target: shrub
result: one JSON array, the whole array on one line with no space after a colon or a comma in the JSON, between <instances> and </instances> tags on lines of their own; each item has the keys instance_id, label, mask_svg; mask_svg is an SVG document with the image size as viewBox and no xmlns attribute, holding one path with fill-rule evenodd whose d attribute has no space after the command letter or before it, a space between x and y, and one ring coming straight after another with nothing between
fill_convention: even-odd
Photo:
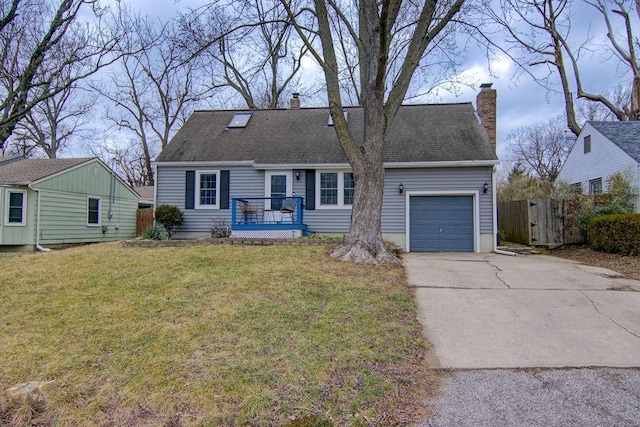
<instances>
[{"instance_id":1,"label":"shrub","mask_svg":"<svg viewBox=\"0 0 640 427\"><path fill-rule=\"evenodd\" d=\"M149 240L166 240L167 236L166 232L164 228L156 225L155 225L146 229L141 235L142 239Z\"/></svg>"},{"instance_id":2,"label":"shrub","mask_svg":"<svg viewBox=\"0 0 640 427\"><path fill-rule=\"evenodd\" d=\"M590 221L588 231L588 239L593 249L604 252L617 253L624 255L640 255L640 214L617 214L613 215L606 215L594 218Z\"/></svg>"},{"instance_id":3,"label":"shrub","mask_svg":"<svg viewBox=\"0 0 640 427\"><path fill-rule=\"evenodd\" d=\"M212 238L228 238L231 234L231 230L227 221L223 219L218 218L213 220L213 223L211 229L211 234Z\"/></svg>"},{"instance_id":4,"label":"shrub","mask_svg":"<svg viewBox=\"0 0 640 427\"><path fill-rule=\"evenodd\" d=\"M576 225L582 235L590 242L588 235L588 231L592 220L596 218L608 215L632 213L634 208L633 203L635 196L635 189L631 183L631 179L623 173L618 172L612 175L607 178L608 186L608 193L603 194L591 195L580 194L567 201L571 204L568 210L568 220Z\"/></svg>"},{"instance_id":5,"label":"shrub","mask_svg":"<svg viewBox=\"0 0 640 427\"><path fill-rule=\"evenodd\" d=\"M498 245L500 245L504 244L507 240L506 232L503 229L499 228L498 230L497 237L497 241Z\"/></svg>"},{"instance_id":6,"label":"shrub","mask_svg":"<svg viewBox=\"0 0 640 427\"><path fill-rule=\"evenodd\" d=\"M174 232L174 228L183 224L184 220L183 214L177 207L169 205L161 205L156 208L155 213L155 218L157 222L163 226L170 240L173 236Z\"/></svg>"}]
</instances>

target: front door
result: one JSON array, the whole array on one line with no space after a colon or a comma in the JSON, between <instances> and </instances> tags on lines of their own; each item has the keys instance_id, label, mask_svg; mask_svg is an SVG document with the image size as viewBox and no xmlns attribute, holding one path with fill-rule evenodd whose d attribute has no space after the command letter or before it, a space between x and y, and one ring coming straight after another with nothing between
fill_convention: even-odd
<instances>
[{"instance_id":1,"label":"front door","mask_svg":"<svg viewBox=\"0 0 640 427\"><path fill-rule=\"evenodd\" d=\"M291 171L270 171L266 172L265 181L265 197L274 198L283 198L292 196L291 181ZM267 199L265 205L265 210L279 211L282 205L283 199L275 199L273 200Z\"/></svg>"}]
</instances>

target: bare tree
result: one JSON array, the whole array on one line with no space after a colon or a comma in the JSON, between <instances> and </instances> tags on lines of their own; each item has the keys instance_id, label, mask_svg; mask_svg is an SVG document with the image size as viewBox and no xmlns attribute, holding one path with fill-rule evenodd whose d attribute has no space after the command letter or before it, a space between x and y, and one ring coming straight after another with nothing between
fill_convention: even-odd
<instances>
[{"instance_id":1,"label":"bare tree","mask_svg":"<svg viewBox=\"0 0 640 427\"><path fill-rule=\"evenodd\" d=\"M41 150L49 158L56 158L61 151L67 149L72 139L79 136L87 130L88 125L92 123L90 112L96 101L96 96L79 87L77 82L71 85L61 84L65 86L64 90L51 97L45 99L30 109L18 124L13 135L7 142L20 147L24 154L29 154L34 150Z\"/></svg>"},{"instance_id":2,"label":"bare tree","mask_svg":"<svg viewBox=\"0 0 640 427\"><path fill-rule=\"evenodd\" d=\"M118 56L114 49L121 35L104 25L108 10L100 7L96 0L63 0L59 2L46 2L34 0L15 0L8 4L3 1L0 8L3 17L0 23L0 44L2 48L0 59L0 145L2 149L18 124L34 106L60 93L115 60ZM80 21L81 12L92 15L85 21ZM62 81L57 77L70 71L69 78Z\"/></svg>"},{"instance_id":3,"label":"bare tree","mask_svg":"<svg viewBox=\"0 0 640 427\"><path fill-rule=\"evenodd\" d=\"M311 4L298 7L286 0L282 1L299 35L323 70L326 82L330 110L336 133L354 174L355 192L349 236L348 240L331 254L334 258L344 261L377 263L382 262L398 262L385 246L381 231L381 217L384 177L383 154L387 133L408 90L416 70L422 65L428 64L429 56L425 54L442 32L446 31L464 4L464 0L408 2L390 0L347 2L316 0ZM357 87L364 114L364 131L359 144L344 118L341 91L341 70L349 66L358 68L352 81ZM347 43L357 56L357 62L342 63L336 54L336 40ZM316 35L320 41L320 47L313 42Z\"/></svg>"},{"instance_id":4,"label":"bare tree","mask_svg":"<svg viewBox=\"0 0 640 427\"><path fill-rule=\"evenodd\" d=\"M609 45L608 52L615 66L621 66L628 81L630 96L623 107L605 94L592 93L584 87L581 71L582 67L589 66L585 59L595 55L591 37L577 45L570 39L573 0L501 0L499 8L486 8L488 14L506 31L508 44L522 50L525 57L522 62L534 66L548 67L548 74L537 80L550 89L559 80L565 102L565 113L568 127L577 136L581 129L576 116L576 104L573 97L601 104L618 120L638 120L640 116L640 68L636 57L637 41L633 34L631 12L634 7L638 10L634 0L602 0L584 1L597 10L607 26ZM615 32L611 14L617 15L622 22L624 30L622 34Z\"/></svg>"},{"instance_id":5,"label":"bare tree","mask_svg":"<svg viewBox=\"0 0 640 427\"><path fill-rule=\"evenodd\" d=\"M209 87L214 88L227 88L241 96L248 109L252 109L281 107L284 95L290 87L295 86L298 92L305 91L300 86L297 76L301 66L301 61L308 48L293 36L295 32L285 10L278 0L264 1L233 1L229 3L217 2L203 7L181 17L182 34L189 39L189 49L196 52L200 59L209 65Z\"/></svg>"},{"instance_id":6,"label":"bare tree","mask_svg":"<svg viewBox=\"0 0 640 427\"><path fill-rule=\"evenodd\" d=\"M145 155L140 144L134 139L124 143L114 144L106 138L101 143L93 144L90 151L95 156L100 158L107 164L123 179L133 188L147 185L147 164Z\"/></svg>"},{"instance_id":7,"label":"bare tree","mask_svg":"<svg viewBox=\"0 0 640 427\"><path fill-rule=\"evenodd\" d=\"M108 84L93 84L94 88L109 101L111 107L107 108L106 117L117 129L125 129L134 135L140 149L133 151L140 152L144 160L143 185L154 185L154 171L151 163L153 159L168 143L176 128L181 125L191 112L197 103L207 95L208 90L200 80L200 75L196 61L185 61L178 46L177 35L173 23L163 23L141 19L128 10L126 17L130 31L121 49L136 53L122 57L118 67L111 70Z\"/></svg>"},{"instance_id":8,"label":"bare tree","mask_svg":"<svg viewBox=\"0 0 640 427\"><path fill-rule=\"evenodd\" d=\"M544 122L538 123L516 129L507 136L507 143L513 157L519 167L513 170L519 172L529 172L534 177L550 182L555 181L562 165L575 141L573 134L569 132L564 123L564 117L559 116Z\"/></svg>"}]
</instances>

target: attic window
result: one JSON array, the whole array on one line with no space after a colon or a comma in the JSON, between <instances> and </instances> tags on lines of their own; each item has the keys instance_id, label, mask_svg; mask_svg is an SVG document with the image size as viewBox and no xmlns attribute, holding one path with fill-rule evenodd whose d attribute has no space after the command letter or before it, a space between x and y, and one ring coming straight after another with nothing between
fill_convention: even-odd
<instances>
[{"instance_id":1,"label":"attic window","mask_svg":"<svg viewBox=\"0 0 640 427\"><path fill-rule=\"evenodd\" d=\"M228 125L228 128L244 128L246 127L248 122L252 115L252 113L236 113Z\"/></svg>"},{"instance_id":2,"label":"attic window","mask_svg":"<svg viewBox=\"0 0 640 427\"><path fill-rule=\"evenodd\" d=\"M329 115L328 122L328 126L334 126L333 118L332 117L330 113ZM348 122L348 111L345 110L343 113L346 121Z\"/></svg>"}]
</instances>

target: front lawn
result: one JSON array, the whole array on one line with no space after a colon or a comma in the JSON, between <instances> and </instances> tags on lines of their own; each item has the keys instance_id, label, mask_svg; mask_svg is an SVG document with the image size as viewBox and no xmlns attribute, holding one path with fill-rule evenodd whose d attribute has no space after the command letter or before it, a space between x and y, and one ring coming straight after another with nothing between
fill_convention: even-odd
<instances>
[{"instance_id":1,"label":"front lawn","mask_svg":"<svg viewBox=\"0 0 640 427\"><path fill-rule=\"evenodd\" d=\"M311 425L396 425L420 419L428 375L421 357L426 350L415 315L412 291L408 289L402 268L362 266L334 262L327 257L323 246L282 247L205 246L154 249L124 248L119 242L80 247L61 251L0 258L0 308L0 391L22 382L53 380L55 388L45 409L11 404L6 397L0 397L0 424L113 425L282 425L302 418Z\"/></svg>"}]
</instances>

